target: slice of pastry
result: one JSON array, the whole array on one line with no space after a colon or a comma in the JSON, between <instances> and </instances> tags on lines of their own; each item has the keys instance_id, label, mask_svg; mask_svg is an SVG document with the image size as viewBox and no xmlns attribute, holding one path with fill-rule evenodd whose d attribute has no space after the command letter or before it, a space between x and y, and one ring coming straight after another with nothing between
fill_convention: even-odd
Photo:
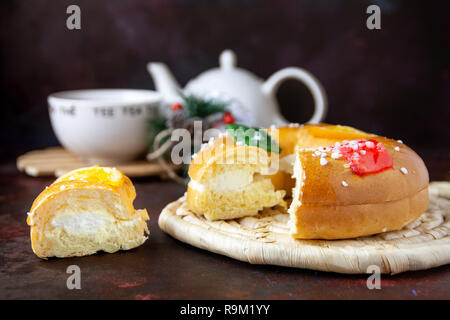
<instances>
[{"instance_id":1,"label":"slice of pastry","mask_svg":"<svg viewBox=\"0 0 450 320\"><path fill-rule=\"evenodd\" d=\"M54 257L67 257L88 255L101 251L112 253L121 250L126 250L134 248L144 243L147 238L148 230L146 221L149 217L145 209L135 210L133 206L133 202L136 196L135 189L130 179L117 169L96 166L72 171L59 178L36 198L28 215L27 222L30 226L30 232L32 248L35 254L41 258Z\"/></svg>"},{"instance_id":2,"label":"slice of pastry","mask_svg":"<svg viewBox=\"0 0 450 320\"><path fill-rule=\"evenodd\" d=\"M251 165L242 158L239 163L223 165L217 161L217 157L206 151L230 144L232 153L241 148L241 154L262 148L240 144L229 134L215 141L196 155L202 160L195 159L190 166L189 174L192 179L188 187L187 202L190 209L197 214L204 214L209 220L228 219L252 215L263 208L278 205L284 205L283 195L292 196L292 201L289 207L291 234L294 238L309 239L340 239L356 237L400 229L417 218L426 210L428 203L428 172L421 158L403 143L348 127L336 125L319 124L268 129L267 131L278 143L281 149L281 153L267 152L265 160L261 165ZM264 169L272 166L274 159L278 162L278 171L267 174ZM264 188L259 187L257 183L264 183ZM228 154L228 147L221 154Z\"/></svg>"},{"instance_id":3,"label":"slice of pastry","mask_svg":"<svg viewBox=\"0 0 450 320\"><path fill-rule=\"evenodd\" d=\"M189 207L196 212L202 214L209 220L230 219L254 215L264 208L279 205L285 206L284 198L285 190L275 190L270 177L263 175L270 171L270 157L268 152L255 146L248 146L236 144L232 137L226 135L213 140L200 151L192 161L188 172L191 179L188 185L187 200Z\"/></svg>"}]
</instances>

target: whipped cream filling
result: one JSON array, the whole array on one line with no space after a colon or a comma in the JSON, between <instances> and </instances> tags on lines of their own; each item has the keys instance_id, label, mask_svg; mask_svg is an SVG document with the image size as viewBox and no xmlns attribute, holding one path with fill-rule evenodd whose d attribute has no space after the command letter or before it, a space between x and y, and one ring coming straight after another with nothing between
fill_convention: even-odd
<instances>
[{"instance_id":1,"label":"whipped cream filling","mask_svg":"<svg viewBox=\"0 0 450 320\"><path fill-rule=\"evenodd\" d=\"M292 202L288 210L289 216L290 214L289 225L288 223L291 233L295 233L297 222L297 217L296 213L298 209L302 206L303 187L305 186L305 182L306 176L301 164L300 157L297 155L294 159L295 166L293 168L294 174L293 172L293 177L296 178L296 183L294 189L293 188Z\"/></svg>"},{"instance_id":2,"label":"whipped cream filling","mask_svg":"<svg viewBox=\"0 0 450 320\"><path fill-rule=\"evenodd\" d=\"M91 234L95 234L109 226L114 224L115 220L112 216L103 212L75 212L67 211L57 215L51 220L51 224L53 227L63 229L68 235Z\"/></svg>"},{"instance_id":3,"label":"whipped cream filling","mask_svg":"<svg viewBox=\"0 0 450 320\"><path fill-rule=\"evenodd\" d=\"M291 154L280 159L279 162L279 169L293 175L294 171L295 154Z\"/></svg>"},{"instance_id":4,"label":"whipped cream filling","mask_svg":"<svg viewBox=\"0 0 450 320\"><path fill-rule=\"evenodd\" d=\"M240 170L229 170L229 171L219 174L205 182L206 183L201 183L197 181L192 179L189 183L189 187L202 193L206 189L211 189L219 192L224 191L230 190L237 191L245 189L249 185L251 184L258 175L259 174L254 174L248 171Z\"/></svg>"},{"instance_id":5,"label":"whipped cream filling","mask_svg":"<svg viewBox=\"0 0 450 320\"><path fill-rule=\"evenodd\" d=\"M205 185L198 182L198 181L191 179L189 183L189 187L193 189L194 190L201 192L203 192L205 189Z\"/></svg>"},{"instance_id":6,"label":"whipped cream filling","mask_svg":"<svg viewBox=\"0 0 450 320\"><path fill-rule=\"evenodd\" d=\"M224 173L218 175L204 183L201 183L193 179L191 179L189 183L189 187L197 191L202 192L206 189L212 189L217 191L236 190L234 191L242 190L256 180L260 178L260 174L255 174L253 175L246 171L238 170L231 170ZM292 175L294 171L295 154L291 154L280 159L279 162L279 169L288 173Z\"/></svg>"}]
</instances>

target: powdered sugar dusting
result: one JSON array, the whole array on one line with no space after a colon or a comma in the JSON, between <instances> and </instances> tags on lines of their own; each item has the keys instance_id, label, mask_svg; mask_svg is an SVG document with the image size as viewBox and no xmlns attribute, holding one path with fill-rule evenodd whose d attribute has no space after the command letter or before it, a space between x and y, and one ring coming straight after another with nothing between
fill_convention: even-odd
<instances>
[{"instance_id":1,"label":"powdered sugar dusting","mask_svg":"<svg viewBox=\"0 0 450 320\"><path fill-rule=\"evenodd\" d=\"M328 162L325 158L321 157L320 160L320 164L323 166L325 166Z\"/></svg>"}]
</instances>

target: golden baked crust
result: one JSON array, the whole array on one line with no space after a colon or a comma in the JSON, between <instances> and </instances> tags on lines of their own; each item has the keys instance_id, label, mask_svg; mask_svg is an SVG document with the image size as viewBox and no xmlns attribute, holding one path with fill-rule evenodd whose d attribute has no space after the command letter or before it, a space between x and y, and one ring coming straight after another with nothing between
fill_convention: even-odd
<instances>
[{"instance_id":1,"label":"golden baked crust","mask_svg":"<svg viewBox=\"0 0 450 320\"><path fill-rule=\"evenodd\" d=\"M54 256L60 257L79 256L91 254L101 250L112 252L122 249L130 249L142 244L147 238L144 233L149 233L146 222L149 218L146 210L134 210L133 203L136 196L135 189L130 179L117 169L99 167L95 166L72 171L59 178L36 198L28 214L27 222L30 226L30 233L32 248L36 255L42 258ZM90 230L86 233L86 227L89 223L94 225L98 230ZM56 219L61 219L60 226L55 224Z\"/></svg>"},{"instance_id":2,"label":"golden baked crust","mask_svg":"<svg viewBox=\"0 0 450 320\"><path fill-rule=\"evenodd\" d=\"M294 153L296 146L300 145L305 148L316 148L316 147L332 145L336 142L345 140L366 139L376 137L376 135L364 132L351 127L338 125L333 125L322 123L317 124L311 124L296 126L278 127L266 129L266 130L278 143L282 150L280 158L287 156Z\"/></svg>"},{"instance_id":3,"label":"golden baked crust","mask_svg":"<svg viewBox=\"0 0 450 320\"><path fill-rule=\"evenodd\" d=\"M320 205L302 204L301 208L291 220L292 225L291 234L294 238L305 239L339 239L352 238L401 229L403 227L416 219L426 210L428 203L428 188L426 187L417 193L405 198L397 200L366 204L344 205Z\"/></svg>"},{"instance_id":4,"label":"golden baked crust","mask_svg":"<svg viewBox=\"0 0 450 320\"><path fill-rule=\"evenodd\" d=\"M213 140L198 152L192 160L188 170L188 174L191 179L201 182L210 178L211 170L215 167L220 165L231 166L242 164L250 164L256 166L259 170L263 170L270 165L270 154L260 148L252 146L238 145L235 143L233 138L226 135L224 135Z\"/></svg>"},{"instance_id":5,"label":"golden baked crust","mask_svg":"<svg viewBox=\"0 0 450 320\"><path fill-rule=\"evenodd\" d=\"M351 169L344 166L347 162L342 158L336 159L326 158L328 162L325 166L320 164L319 157L313 157L313 151L297 151L301 162L303 171L305 175L302 202L304 204L339 205L370 204L398 200L410 197L428 186L428 172L422 160L415 152L405 145L389 139L377 137L378 141L382 142L393 161L393 167L377 173L360 176L354 173ZM408 174L402 173L401 168L407 168ZM348 187L343 187L343 181L347 183ZM399 151L395 151L395 147L399 147Z\"/></svg>"}]
</instances>

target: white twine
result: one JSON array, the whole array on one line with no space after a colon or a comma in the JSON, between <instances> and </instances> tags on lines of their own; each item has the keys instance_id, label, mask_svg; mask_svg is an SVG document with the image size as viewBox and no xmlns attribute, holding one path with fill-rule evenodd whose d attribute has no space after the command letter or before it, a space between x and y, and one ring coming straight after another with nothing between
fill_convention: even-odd
<instances>
[{"instance_id":1,"label":"white twine","mask_svg":"<svg viewBox=\"0 0 450 320\"><path fill-rule=\"evenodd\" d=\"M174 143L169 139L164 143L160 147L160 142L165 138L172 134L173 129L167 129L162 131L157 134L154 140L153 147L153 152L147 154L147 160L152 161L156 159L161 166L166 172L170 178L179 183L185 184L185 179L177 174L169 164L165 160L163 156L165 152L171 148Z\"/></svg>"}]
</instances>

